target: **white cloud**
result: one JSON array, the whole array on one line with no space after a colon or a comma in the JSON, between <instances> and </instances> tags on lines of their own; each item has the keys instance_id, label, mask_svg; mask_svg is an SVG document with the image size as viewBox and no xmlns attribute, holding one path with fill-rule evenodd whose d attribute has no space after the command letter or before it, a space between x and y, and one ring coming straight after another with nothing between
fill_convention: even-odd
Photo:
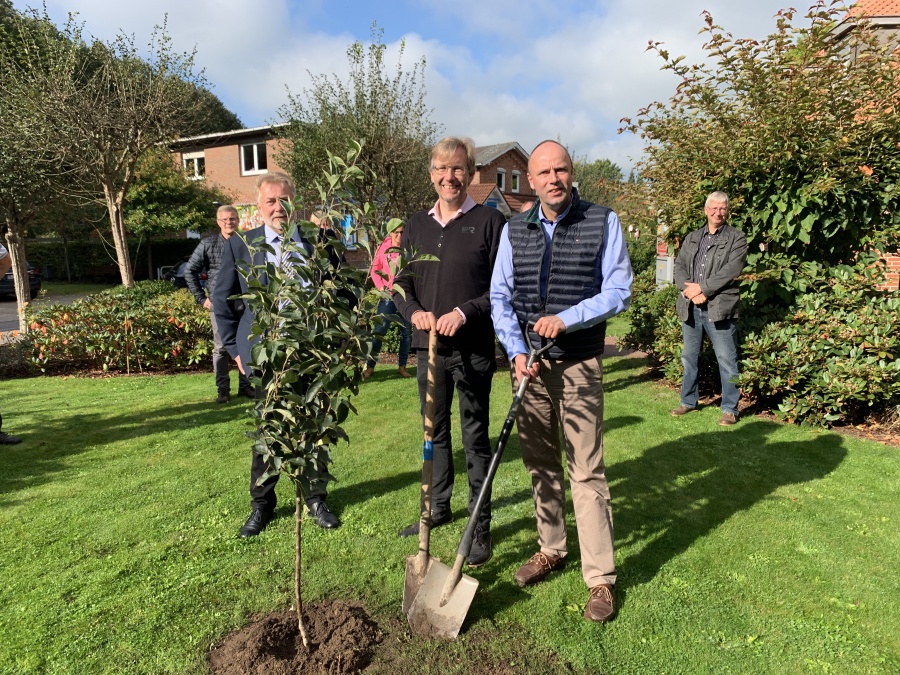
<instances>
[{"instance_id":1,"label":"white cloud","mask_svg":"<svg viewBox=\"0 0 900 675\"><path fill-rule=\"evenodd\" d=\"M406 33L403 63L409 69L424 55L427 61L425 79L429 105L447 133L471 135L479 145L514 140L528 149L544 138L560 138L577 156L608 157L628 170L640 153L640 140L615 134L620 120L655 100L666 100L674 90L674 76L660 71L661 59L645 49L649 40L663 41L672 54L686 54L692 63L702 57L701 10L709 8L717 22L738 36L762 37L774 28L773 16L784 0L757 0L751 4L727 0L598 0L594 2L563 0L552 5L540 0L494 2L459 0L451 5L434 0L364 7L391 23L391 34ZM309 73L348 75L346 49L354 39L369 40L369 33L327 32L319 28L324 11L352 11L346 2L336 5L317 0L171 0L110 2L106 0L48 0L48 10L57 23L64 20L66 11L77 10L90 33L107 40L120 30L135 34L138 45L146 42L151 30L168 12L168 29L177 50L198 49L197 65L203 68L214 92L250 126L277 121L278 109L287 102L286 86L296 95L311 84ZM399 41L390 42L386 62L391 72L396 64Z\"/></svg>"}]
</instances>

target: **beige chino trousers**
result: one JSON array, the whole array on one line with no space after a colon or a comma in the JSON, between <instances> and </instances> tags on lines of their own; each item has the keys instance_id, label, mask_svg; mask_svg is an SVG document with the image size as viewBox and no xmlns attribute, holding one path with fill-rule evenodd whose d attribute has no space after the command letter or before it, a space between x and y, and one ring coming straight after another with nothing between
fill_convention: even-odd
<instances>
[{"instance_id":1,"label":"beige chino trousers","mask_svg":"<svg viewBox=\"0 0 900 675\"><path fill-rule=\"evenodd\" d=\"M603 455L603 389L601 356L579 361L541 358L539 375L530 384L516 416L523 461L532 478L539 547L544 554L567 556L565 513L565 483L559 438L560 424L564 435L566 463L570 481L581 555L583 578L588 587L617 582L614 560L612 511Z\"/></svg>"}]
</instances>

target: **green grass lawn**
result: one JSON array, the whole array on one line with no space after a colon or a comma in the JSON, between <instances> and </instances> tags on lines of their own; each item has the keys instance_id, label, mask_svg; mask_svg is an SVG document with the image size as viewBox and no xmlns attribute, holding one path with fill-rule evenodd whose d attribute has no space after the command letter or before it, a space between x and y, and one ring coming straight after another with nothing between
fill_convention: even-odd
<instances>
[{"instance_id":1,"label":"green grass lawn","mask_svg":"<svg viewBox=\"0 0 900 675\"><path fill-rule=\"evenodd\" d=\"M900 673L900 477L900 455L896 448L746 417L735 428L721 429L715 408L673 420L667 412L677 404L677 393L643 379L642 362L634 359L606 360L606 452L616 528L619 617L607 626L590 624L580 616L587 594L581 578L574 520L569 521L571 565L535 588L521 590L511 576L536 548L530 487L515 438L509 444L494 487L494 559L474 574L481 583L459 641L449 645L414 638L408 647L424 661L437 649L458 653L460 674L476 638L515 672L543 672L528 656L554 652L559 673ZM280 484L278 517L261 536L244 542L235 536L248 512L249 421L241 401L217 406L211 374L97 379L41 378L0 382L4 429L26 441L0 450L0 673L203 673L208 647L256 613L289 607L292 599L293 528L290 484ZM400 607L406 557L417 545L395 535L417 517L421 437L415 381L397 379L392 368L382 368L363 388L358 415L346 426L353 443L337 448L330 504L345 524L330 533L304 521L305 599L361 599L377 621L402 626ZM465 522L465 475L458 472L453 504L456 521L433 532L432 553L451 561ZM507 374L496 375L493 398L494 438L511 401ZM411 674L430 670L399 664Z\"/></svg>"},{"instance_id":2,"label":"green grass lawn","mask_svg":"<svg viewBox=\"0 0 900 675\"><path fill-rule=\"evenodd\" d=\"M81 283L51 282L44 280L42 282L42 296L52 303L55 297L74 295L85 295L97 293L112 287L108 284L86 283Z\"/></svg>"}]
</instances>

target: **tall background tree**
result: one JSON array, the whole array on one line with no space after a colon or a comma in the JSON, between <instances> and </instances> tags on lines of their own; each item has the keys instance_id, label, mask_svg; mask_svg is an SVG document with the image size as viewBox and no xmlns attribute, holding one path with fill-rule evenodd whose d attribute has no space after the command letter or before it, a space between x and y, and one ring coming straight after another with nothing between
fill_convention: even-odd
<instances>
[{"instance_id":1,"label":"tall background tree","mask_svg":"<svg viewBox=\"0 0 900 675\"><path fill-rule=\"evenodd\" d=\"M387 48L383 41L383 31L372 25L372 42L368 46L359 41L350 45L347 51L351 74L345 83L335 75L312 75L313 85L301 95L289 95L289 102L278 111L287 124L282 136L288 141L277 160L294 178L301 191L298 197L306 205L314 204L318 196L313 186L322 179L322 167L328 164L328 150L339 152L349 146L349 138L363 142L357 165L364 173L355 190L359 203L369 203L371 211L362 215L380 228L391 216L404 218L425 205L433 195L427 176L430 148L436 140L439 129L430 119L430 110L426 109L424 80L425 58L418 60L411 70L404 70L402 42L395 71L390 72L385 60Z\"/></svg>"},{"instance_id":2,"label":"tall background tree","mask_svg":"<svg viewBox=\"0 0 900 675\"><path fill-rule=\"evenodd\" d=\"M848 14L842 3L821 0L812 6L800 25L795 25L793 9L777 13L775 31L763 40L733 37L704 13L707 63L689 66L658 43L649 45L679 82L669 101L651 103L624 127L649 141L641 168L671 243L677 246L685 234L703 224L702 209L706 194L722 189L732 197L731 224L745 231L750 248L742 284L744 338L741 389L777 408L789 419L823 423L859 420L900 402L900 341L890 327L900 321L900 299L878 290L881 252L896 251L900 234L900 56L896 38L885 40L869 22ZM635 294L631 344L656 354L672 379L679 379L680 325L674 314L674 301L662 303ZM854 23L849 31L835 30L849 19ZM649 297L654 286L643 285Z\"/></svg>"},{"instance_id":3,"label":"tall background tree","mask_svg":"<svg viewBox=\"0 0 900 675\"><path fill-rule=\"evenodd\" d=\"M16 114L13 99L0 88L0 198L0 216L4 241L11 257L20 321L20 330L27 333L28 325L23 309L29 298L26 258L24 248L25 230L31 225L38 213L47 210L53 203L57 194L58 171L52 171L45 161L47 154L43 148L24 141L31 132L26 118ZM12 68L22 66L15 35L25 32L40 31L43 27L32 21L22 19L7 0L0 0L0 82L6 81Z\"/></svg>"},{"instance_id":4,"label":"tall background tree","mask_svg":"<svg viewBox=\"0 0 900 675\"><path fill-rule=\"evenodd\" d=\"M626 120L626 128L649 141L641 170L652 186L653 197L673 242L698 226L705 196L714 189L725 190L733 199L731 221L746 233L751 252L747 264L753 275L752 291L763 299L774 295L788 303L803 286L795 283L798 267L815 273L811 266L852 262L861 251L895 249L900 228L900 154L897 142L900 137L900 57L893 42L883 42L872 25L862 21L841 41L833 29L847 16L843 3L819 1L809 10L803 26L795 26L793 9L776 14L776 31L762 41L733 37L704 12L707 64L690 66L655 42L648 47L663 59L663 67L680 79L675 93L669 101L651 103L633 120Z\"/></svg>"},{"instance_id":5,"label":"tall background tree","mask_svg":"<svg viewBox=\"0 0 900 675\"><path fill-rule=\"evenodd\" d=\"M135 279L128 250L124 211L127 195L140 160L150 149L175 137L192 134L202 129L204 77L194 71L194 53L176 53L163 25L155 28L147 50L139 50L131 36L121 35L110 42L84 40L83 27L71 17L60 31L56 29L46 12L31 11L25 15L14 13L7 23L17 49L0 55L0 68L3 72L0 93L4 100L4 128L12 120L18 144L41 153L42 165L52 172L66 172L74 195L88 199L100 192L106 207L122 283L130 287Z\"/></svg>"}]
</instances>

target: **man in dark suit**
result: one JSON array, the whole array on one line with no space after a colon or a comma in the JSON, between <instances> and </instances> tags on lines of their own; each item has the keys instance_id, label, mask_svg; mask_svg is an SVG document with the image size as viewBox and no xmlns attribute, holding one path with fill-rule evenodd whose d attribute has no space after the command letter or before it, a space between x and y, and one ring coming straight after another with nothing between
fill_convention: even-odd
<instances>
[{"instance_id":1,"label":"man in dark suit","mask_svg":"<svg viewBox=\"0 0 900 675\"><path fill-rule=\"evenodd\" d=\"M221 265L213 293L213 308L224 347L234 359L241 373L245 373L252 363L251 350L256 338L251 339L251 328L255 318L243 302L229 300L230 296L248 292L246 280L238 273L237 261L243 260L259 266L267 262L276 262L280 259L283 230L289 219L284 203L294 198L295 192L291 179L283 173L269 173L260 177L257 183L258 213L265 225L248 231L242 236L229 237L223 249ZM278 479L277 475L258 485L259 478L266 472L266 462L254 451L252 460L250 481L251 513L238 534L243 538L258 535L272 518L276 504L275 486ZM340 522L325 503L326 493L323 487L317 487L306 501L307 507L319 526L328 529L339 527ZM247 245L248 240L256 247L265 243L274 249L274 255L261 251L255 251L252 260ZM308 242L301 242L311 252Z\"/></svg>"}]
</instances>

